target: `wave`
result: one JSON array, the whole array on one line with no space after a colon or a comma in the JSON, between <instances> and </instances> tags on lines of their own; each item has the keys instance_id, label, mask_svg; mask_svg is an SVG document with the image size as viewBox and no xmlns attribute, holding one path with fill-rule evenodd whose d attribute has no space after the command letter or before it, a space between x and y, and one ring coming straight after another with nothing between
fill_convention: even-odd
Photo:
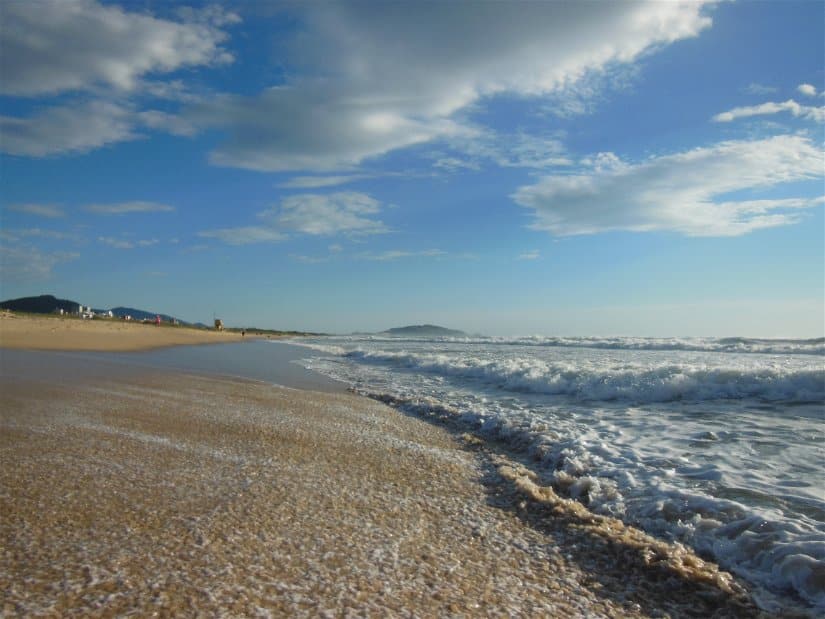
<instances>
[{"instance_id":1,"label":"wave","mask_svg":"<svg viewBox=\"0 0 825 619\"><path fill-rule=\"evenodd\" d=\"M790 591L815 608L825 610L825 588L821 577L825 574L825 547L820 530L808 524L786 520L775 510L759 511L737 501L708 495L696 489L680 489L661 481L661 475L648 478L640 468L622 471L617 466L627 466L626 462L595 457L587 458L595 447L581 437L559 435L548 431L546 425L529 419L456 407L427 396L401 397L384 392L361 390L362 394L418 416L489 441L492 445L505 444L509 454L531 470L540 482L552 486L560 495L577 500L595 513L612 516L666 539L674 539L691 546L700 553L712 556L720 565L771 591L780 592ZM767 591L760 591L761 603L778 610L782 608Z\"/></svg>"},{"instance_id":2,"label":"wave","mask_svg":"<svg viewBox=\"0 0 825 619\"><path fill-rule=\"evenodd\" d=\"M501 358L487 359L443 354L356 350L347 352L340 349L335 354L362 363L387 364L395 367L445 376L481 381L507 391L566 396L581 401L626 401L642 403L731 399L754 399L772 402L805 403L825 401L825 369L791 369L775 366L715 366L681 363L664 363L653 366L629 363L608 365L593 363L549 362L534 358Z\"/></svg>"},{"instance_id":3,"label":"wave","mask_svg":"<svg viewBox=\"0 0 825 619\"><path fill-rule=\"evenodd\" d=\"M385 341L398 342L421 342L517 346L527 346L573 348L587 348L612 350L667 351L678 351L750 354L792 354L825 355L825 338L799 339L780 339L735 337L717 338L652 338L630 337L563 337L541 336L510 337L488 336L418 338L410 337L405 338L376 335L354 337L353 341L380 342Z\"/></svg>"}]
</instances>

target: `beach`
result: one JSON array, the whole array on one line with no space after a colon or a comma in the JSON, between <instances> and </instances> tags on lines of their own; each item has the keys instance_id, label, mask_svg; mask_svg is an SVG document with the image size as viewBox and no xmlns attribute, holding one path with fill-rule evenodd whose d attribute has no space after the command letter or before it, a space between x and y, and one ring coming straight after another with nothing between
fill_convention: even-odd
<instances>
[{"instance_id":1,"label":"beach","mask_svg":"<svg viewBox=\"0 0 825 619\"><path fill-rule=\"evenodd\" d=\"M0 316L0 346L13 349L52 350L136 351L169 346L202 344L239 341L244 337L239 333L165 325L145 324L115 319L82 320L74 317L38 316L1 311Z\"/></svg>"},{"instance_id":2,"label":"beach","mask_svg":"<svg viewBox=\"0 0 825 619\"><path fill-rule=\"evenodd\" d=\"M0 585L4 616L126 615L339 616L546 616L637 617L660 616L757 616L743 588L728 575L679 546L666 544L612 519L597 516L537 483L527 470L469 436L464 437L373 400L351 394L301 391L253 381L154 370L94 360L68 364L59 354L35 353L37 364L16 351L3 350L0 385L0 501Z\"/></svg>"}]
</instances>

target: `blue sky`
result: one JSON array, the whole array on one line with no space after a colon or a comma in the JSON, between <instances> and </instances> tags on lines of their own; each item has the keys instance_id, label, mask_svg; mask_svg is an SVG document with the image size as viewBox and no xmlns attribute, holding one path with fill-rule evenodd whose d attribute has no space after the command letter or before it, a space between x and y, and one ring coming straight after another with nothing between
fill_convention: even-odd
<instances>
[{"instance_id":1,"label":"blue sky","mask_svg":"<svg viewBox=\"0 0 825 619\"><path fill-rule=\"evenodd\" d=\"M14 0L0 4L0 297L50 293L102 308L127 305L207 322L215 313L231 325L342 332L428 322L490 334L818 337L825 331L825 225L823 211L825 92L825 6L820 2L290 3L26 2Z\"/></svg>"}]
</instances>

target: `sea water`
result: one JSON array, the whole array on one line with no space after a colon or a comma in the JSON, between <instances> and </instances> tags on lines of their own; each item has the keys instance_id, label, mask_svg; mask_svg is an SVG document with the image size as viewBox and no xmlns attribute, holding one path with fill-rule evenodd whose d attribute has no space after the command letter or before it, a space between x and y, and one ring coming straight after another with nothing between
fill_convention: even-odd
<instances>
[{"instance_id":1,"label":"sea water","mask_svg":"<svg viewBox=\"0 0 825 619\"><path fill-rule=\"evenodd\" d=\"M445 416L481 437L501 442L522 458L545 483L582 502L595 512L614 516L660 537L684 543L752 584L757 601L768 610L801 605L814 613L825 612L825 340L582 338L398 338L358 335L294 340L316 352L302 364L375 397L391 398L397 405L424 416Z\"/></svg>"}]
</instances>

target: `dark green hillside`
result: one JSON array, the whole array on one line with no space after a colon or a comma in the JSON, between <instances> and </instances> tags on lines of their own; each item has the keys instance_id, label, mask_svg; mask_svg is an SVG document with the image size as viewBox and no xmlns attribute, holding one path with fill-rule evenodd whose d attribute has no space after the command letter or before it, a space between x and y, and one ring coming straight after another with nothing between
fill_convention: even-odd
<instances>
[{"instance_id":1,"label":"dark green hillside","mask_svg":"<svg viewBox=\"0 0 825 619\"><path fill-rule=\"evenodd\" d=\"M78 313L80 304L74 301L63 299L59 299L51 295L42 295L40 296L18 298L0 302L0 309L3 309L20 312L47 314L53 313L57 310L61 309L68 313Z\"/></svg>"}]
</instances>

